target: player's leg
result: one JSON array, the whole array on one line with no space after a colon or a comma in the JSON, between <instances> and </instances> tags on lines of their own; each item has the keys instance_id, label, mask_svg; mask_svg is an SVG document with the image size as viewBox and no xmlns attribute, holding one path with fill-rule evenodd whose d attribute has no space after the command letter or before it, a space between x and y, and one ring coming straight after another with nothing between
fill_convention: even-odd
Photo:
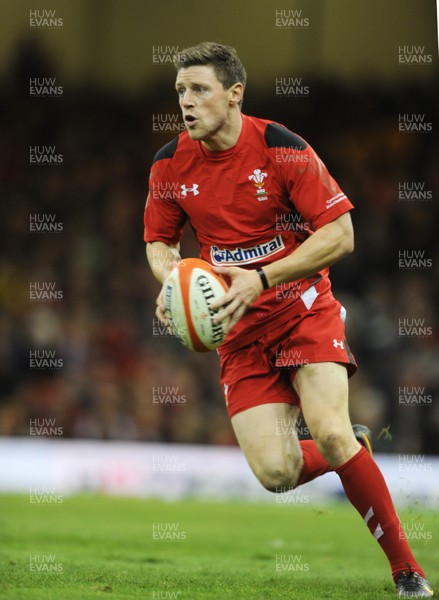
<instances>
[{"instance_id":1,"label":"player's leg","mask_svg":"<svg viewBox=\"0 0 439 600\"><path fill-rule=\"evenodd\" d=\"M318 450L331 466L335 468L346 462L360 450L361 446L354 436L348 410L348 383L346 367L336 363L315 363L306 365L298 370L294 378L293 386L301 401L303 415Z\"/></svg>"},{"instance_id":2,"label":"player's leg","mask_svg":"<svg viewBox=\"0 0 439 600\"><path fill-rule=\"evenodd\" d=\"M298 407L285 403L275 403L255 406L237 414L231 420L239 444L244 453L249 464L259 481L267 489L274 492L283 492L308 482L330 471L334 470L321 454L313 440L298 440L295 430L295 424L299 411Z\"/></svg>"},{"instance_id":3,"label":"player's leg","mask_svg":"<svg viewBox=\"0 0 439 600\"><path fill-rule=\"evenodd\" d=\"M291 385L288 372L274 368L266 345L267 340L263 338L235 352L227 353L221 348L219 352L221 363L221 380L228 410L236 436L251 468L264 487L275 492L281 492L319 476L331 469L317 450L313 440L298 441L295 429L295 425L298 413L298 398Z\"/></svg>"},{"instance_id":4,"label":"player's leg","mask_svg":"<svg viewBox=\"0 0 439 600\"><path fill-rule=\"evenodd\" d=\"M411 569L424 577L424 573L415 559L409 547L384 479L378 467L365 448L359 445L353 434L348 412L348 388L346 368L342 365L333 363L315 363L299 369L294 378L293 386L301 400L303 414L312 435L320 452L339 475L347 496L363 518L369 529L388 557L394 579L410 565Z\"/></svg>"},{"instance_id":5,"label":"player's leg","mask_svg":"<svg viewBox=\"0 0 439 600\"><path fill-rule=\"evenodd\" d=\"M303 464L302 459L302 452L294 428L299 410L297 406L285 403L271 403L252 407L237 414L231 420L234 431L240 446L252 470L262 485L267 489L274 492L281 492L293 488L297 485Z\"/></svg>"}]
</instances>

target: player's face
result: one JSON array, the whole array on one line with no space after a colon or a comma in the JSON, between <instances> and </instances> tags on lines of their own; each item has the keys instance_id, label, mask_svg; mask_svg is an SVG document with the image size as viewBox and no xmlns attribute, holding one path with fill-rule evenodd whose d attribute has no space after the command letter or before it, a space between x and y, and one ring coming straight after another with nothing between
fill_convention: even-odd
<instances>
[{"instance_id":1,"label":"player's face","mask_svg":"<svg viewBox=\"0 0 439 600\"><path fill-rule=\"evenodd\" d=\"M226 133L230 125L230 108L237 105L237 94L236 85L241 90L240 84L236 84L226 91L222 84L217 78L213 67L202 65L179 69L177 74L176 87L185 124L190 137L195 140L202 140L208 148L220 136L222 132Z\"/></svg>"}]
</instances>

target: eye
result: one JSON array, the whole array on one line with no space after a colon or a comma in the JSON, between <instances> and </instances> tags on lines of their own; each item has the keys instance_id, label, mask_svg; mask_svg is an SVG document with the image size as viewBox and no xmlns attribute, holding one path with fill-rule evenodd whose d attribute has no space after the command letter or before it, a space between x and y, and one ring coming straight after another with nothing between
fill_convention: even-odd
<instances>
[{"instance_id":1,"label":"eye","mask_svg":"<svg viewBox=\"0 0 439 600\"><path fill-rule=\"evenodd\" d=\"M202 86L195 86L195 88L194 88L196 92L200 92L201 93L206 91L206 88Z\"/></svg>"},{"instance_id":2,"label":"eye","mask_svg":"<svg viewBox=\"0 0 439 600\"><path fill-rule=\"evenodd\" d=\"M182 88L178 88L177 91L178 96L181 97L183 94L184 96L184 89Z\"/></svg>"}]
</instances>

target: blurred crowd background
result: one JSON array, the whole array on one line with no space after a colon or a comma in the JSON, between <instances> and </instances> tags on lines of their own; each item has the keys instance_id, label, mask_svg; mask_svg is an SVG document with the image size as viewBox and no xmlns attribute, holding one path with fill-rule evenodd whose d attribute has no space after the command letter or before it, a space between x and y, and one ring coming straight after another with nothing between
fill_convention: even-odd
<instances>
[{"instance_id":1,"label":"blurred crowd background","mask_svg":"<svg viewBox=\"0 0 439 600\"><path fill-rule=\"evenodd\" d=\"M143 239L143 213L150 164L156 151L176 134L153 132L152 114L178 114L171 68L162 79L134 91L110 90L100 85L68 86L60 99L29 97L29 78L56 76L56 65L42 46L28 38L16 46L0 84L0 175L2 190L0 286L0 436L28 436L31 419L61 427L63 437L198 443L235 444L218 381L217 354L192 354L161 329L154 317L155 298L160 288L147 267ZM277 120L305 138L315 149L355 206L356 251L332 269L333 292L348 309L347 336L360 368L351 381L351 420L371 426L381 451L439 453L439 246L438 242L439 146L437 135L439 87L423 81L374 83L372 79L353 85L316 76L307 80L309 97L279 98L272 89L256 93L250 82L243 109L246 114ZM29 146L51 144L64 156L61 166L29 165ZM433 126L433 133L399 133L398 114L422 113ZM30 370L29 351L54 351L63 362L62 369ZM30 214L52 214L63 229L58 233L30 232ZM63 300L31 301L29 290L31 282L54 283ZM428 268L400 269L398 261L400 251L421 250L432 265ZM433 199L407 201L399 200L399 186L405 182L421 182ZM399 333L399 319L422 319L433 335L404 338ZM196 247L189 231L182 249L183 256L196 255Z\"/></svg>"}]
</instances>

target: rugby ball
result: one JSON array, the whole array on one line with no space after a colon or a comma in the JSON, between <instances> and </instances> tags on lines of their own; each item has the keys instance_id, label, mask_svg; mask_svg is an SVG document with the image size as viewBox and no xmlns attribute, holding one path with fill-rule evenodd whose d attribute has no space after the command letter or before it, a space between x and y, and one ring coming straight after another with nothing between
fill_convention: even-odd
<instances>
[{"instance_id":1,"label":"rugby ball","mask_svg":"<svg viewBox=\"0 0 439 600\"><path fill-rule=\"evenodd\" d=\"M210 308L211 304L225 294L228 288L223 278L218 275L212 270L211 265L202 259L188 258L180 261L167 278L164 285L164 299L166 316L171 330L176 337L189 349L198 352L207 352L215 349L224 341L226 320L218 324L212 323L216 312Z\"/></svg>"}]
</instances>

